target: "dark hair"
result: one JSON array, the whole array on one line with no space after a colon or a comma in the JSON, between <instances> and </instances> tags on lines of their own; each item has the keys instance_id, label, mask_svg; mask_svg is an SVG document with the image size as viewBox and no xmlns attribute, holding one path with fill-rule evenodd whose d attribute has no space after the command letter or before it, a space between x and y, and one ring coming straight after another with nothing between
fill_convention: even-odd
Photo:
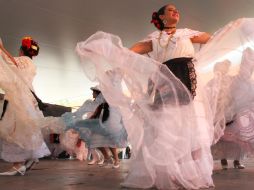
<instances>
[{"instance_id":1,"label":"dark hair","mask_svg":"<svg viewBox=\"0 0 254 190\"><path fill-rule=\"evenodd\" d=\"M97 108L94 115L92 115L94 116L90 118L92 119L99 118L102 110L103 110L102 121L103 124L108 119L110 114L109 107L108 103L107 102L103 102L105 103L100 104Z\"/></svg>"},{"instance_id":2,"label":"dark hair","mask_svg":"<svg viewBox=\"0 0 254 190\"><path fill-rule=\"evenodd\" d=\"M165 14L165 10L169 4L165 5L158 10L158 11L153 13L151 23L153 23L155 27L159 29L159 30L163 30L164 28L164 24L162 20L160 19L160 15L164 15Z\"/></svg>"},{"instance_id":3,"label":"dark hair","mask_svg":"<svg viewBox=\"0 0 254 190\"><path fill-rule=\"evenodd\" d=\"M102 122L104 122L108 119L110 114L109 107L108 103L106 102L102 104L104 110L103 113L102 118Z\"/></svg>"},{"instance_id":4,"label":"dark hair","mask_svg":"<svg viewBox=\"0 0 254 190\"><path fill-rule=\"evenodd\" d=\"M91 90L97 94L95 95L99 95L101 92L101 91L93 89Z\"/></svg>"},{"instance_id":5,"label":"dark hair","mask_svg":"<svg viewBox=\"0 0 254 190\"><path fill-rule=\"evenodd\" d=\"M40 49L37 42L35 41L30 37L24 37L22 40L22 44L20 48L20 49L23 53L26 56L30 57L32 59L33 56L37 56L39 52L39 48Z\"/></svg>"},{"instance_id":6,"label":"dark hair","mask_svg":"<svg viewBox=\"0 0 254 190\"><path fill-rule=\"evenodd\" d=\"M161 20L159 16L162 15L164 15L166 7L168 6L166 5L162 7L158 10L159 11L153 13L152 16L151 24L152 23L153 23L157 29L162 30L164 29L164 24L162 20Z\"/></svg>"}]
</instances>

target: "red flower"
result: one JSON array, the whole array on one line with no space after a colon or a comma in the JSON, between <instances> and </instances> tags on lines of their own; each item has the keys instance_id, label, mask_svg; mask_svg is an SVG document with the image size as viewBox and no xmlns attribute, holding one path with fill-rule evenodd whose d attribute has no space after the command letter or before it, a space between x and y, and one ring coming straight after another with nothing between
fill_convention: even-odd
<instances>
[{"instance_id":1,"label":"red flower","mask_svg":"<svg viewBox=\"0 0 254 190\"><path fill-rule=\"evenodd\" d=\"M28 49L32 48L31 47L32 38L30 37L24 37L22 40L22 46L27 48Z\"/></svg>"},{"instance_id":2,"label":"red flower","mask_svg":"<svg viewBox=\"0 0 254 190\"><path fill-rule=\"evenodd\" d=\"M159 23L158 20L154 19L153 18L150 22L155 24Z\"/></svg>"}]
</instances>

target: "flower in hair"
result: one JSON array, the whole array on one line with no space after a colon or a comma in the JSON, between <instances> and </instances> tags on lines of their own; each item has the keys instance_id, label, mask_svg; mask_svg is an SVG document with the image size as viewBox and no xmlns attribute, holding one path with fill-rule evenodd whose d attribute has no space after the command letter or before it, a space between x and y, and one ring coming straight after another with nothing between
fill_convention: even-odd
<instances>
[{"instance_id":1,"label":"flower in hair","mask_svg":"<svg viewBox=\"0 0 254 190\"><path fill-rule=\"evenodd\" d=\"M158 24L156 24L156 26L159 30L161 26L158 22Z\"/></svg>"},{"instance_id":2,"label":"flower in hair","mask_svg":"<svg viewBox=\"0 0 254 190\"><path fill-rule=\"evenodd\" d=\"M22 40L22 46L27 48L27 49L31 48L32 40L32 38L30 37L24 37Z\"/></svg>"},{"instance_id":3,"label":"flower in hair","mask_svg":"<svg viewBox=\"0 0 254 190\"><path fill-rule=\"evenodd\" d=\"M149 22L156 24L160 22L159 21L155 19L153 19Z\"/></svg>"}]
</instances>

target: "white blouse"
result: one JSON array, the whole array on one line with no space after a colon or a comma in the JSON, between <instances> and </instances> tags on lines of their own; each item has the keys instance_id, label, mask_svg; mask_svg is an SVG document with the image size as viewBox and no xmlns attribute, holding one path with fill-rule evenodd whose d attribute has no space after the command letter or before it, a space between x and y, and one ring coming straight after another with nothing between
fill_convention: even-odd
<instances>
[{"instance_id":1,"label":"white blouse","mask_svg":"<svg viewBox=\"0 0 254 190\"><path fill-rule=\"evenodd\" d=\"M187 29L177 29L175 33L172 37L169 35L164 31L160 32L161 31L156 31L149 35L148 36L144 41L152 41L153 51L149 53L148 52L148 56L160 62L164 62L171 59L181 57L193 57L195 52L194 49L193 43L191 42L191 38L198 36L204 32L195 31L190 29L185 28Z\"/></svg>"},{"instance_id":2,"label":"white blouse","mask_svg":"<svg viewBox=\"0 0 254 190\"><path fill-rule=\"evenodd\" d=\"M3 58L13 71L15 73L22 79L24 83L28 85L29 89L33 90L33 81L36 74L36 67L34 63L33 64L32 59L26 56L24 56L14 57L15 61L16 61L17 65L14 65L14 64L7 55L3 53L0 50L0 54L1 54Z\"/></svg>"},{"instance_id":3,"label":"white blouse","mask_svg":"<svg viewBox=\"0 0 254 190\"><path fill-rule=\"evenodd\" d=\"M15 59L18 65L16 66L15 66L18 70L18 71L26 84L28 85L31 90L33 90L33 81L36 74L36 67L35 65L29 57L25 56L21 56L19 57L15 57Z\"/></svg>"}]
</instances>

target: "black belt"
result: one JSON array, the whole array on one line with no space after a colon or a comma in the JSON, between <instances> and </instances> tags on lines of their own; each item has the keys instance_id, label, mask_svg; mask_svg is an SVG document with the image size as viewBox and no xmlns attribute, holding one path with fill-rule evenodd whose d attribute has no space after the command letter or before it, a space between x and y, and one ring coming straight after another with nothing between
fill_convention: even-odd
<instances>
[{"instance_id":1,"label":"black belt","mask_svg":"<svg viewBox=\"0 0 254 190\"><path fill-rule=\"evenodd\" d=\"M196 95L195 89L196 91L196 86L197 82L196 81L196 75L194 65L192 62L192 58L182 57L181 58L177 58L169 60L163 63L163 64L167 66L174 75L185 85L190 92L193 97Z\"/></svg>"}]
</instances>

